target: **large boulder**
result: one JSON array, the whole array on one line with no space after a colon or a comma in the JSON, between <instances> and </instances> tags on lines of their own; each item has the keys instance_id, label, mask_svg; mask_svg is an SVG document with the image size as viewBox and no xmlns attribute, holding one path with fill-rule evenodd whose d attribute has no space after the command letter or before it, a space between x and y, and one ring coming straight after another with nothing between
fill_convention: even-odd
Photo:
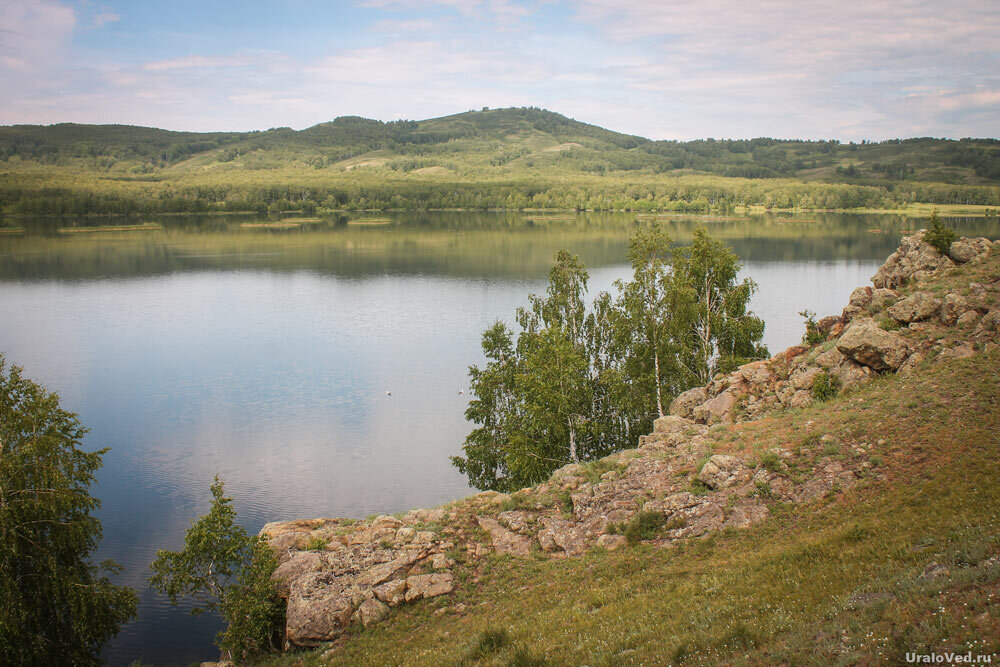
<instances>
[{"instance_id":1,"label":"large boulder","mask_svg":"<svg viewBox=\"0 0 1000 667\"><path fill-rule=\"evenodd\" d=\"M532 541L529 537L516 533L505 528L495 519L488 517L477 517L478 525L489 534L494 548L498 553L504 553L519 556L529 556L531 549Z\"/></svg>"},{"instance_id":2,"label":"large boulder","mask_svg":"<svg viewBox=\"0 0 1000 667\"><path fill-rule=\"evenodd\" d=\"M290 644L301 647L313 647L332 640L339 636L348 626L355 611L352 594L333 574L326 572L319 572L300 577L292 582L286 608L286 639Z\"/></svg>"},{"instance_id":3,"label":"large boulder","mask_svg":"<svg viewBox=\"0 0 1000 667\"><path fill-rule=\"evenodd\" d=\"M970 310L972 307L964 297L957 293L949 293L944 298L939 312L942 324L949 326L955 325L961 316Z\"/></svg>"},{"instance_id":4,"label":"large boulder","mask_svg":"<svg viewBox=\"0 0 1000 667\"><path fill-rule=\"evenodd\" d=\"M693 417L695 421L709 425L721 422L732 422L732 411L736 407L737 399L731 392L724 392L696 407L693 411Z\"/></svg>"},{"instance_id":5,"label":"large boulder","mask_svg":"<svg viewBox=\"0 0 1000 667\"><path fill-rule=\"evenodd\" d=\"M698 475L698 479L710 488L717 490L747 481L752 478L752 472L741 458L733 456L717 454L710 457L704 465Z\"/></svg>"},{"instance_id":6,"label":"large boulder","mask_svg":"<svg viewBox=\"0 0 1000 667\"><path fill-rule=\"evenodd\" d=\"M888 308L888 314L898 321L906 323L927 320L937 314L942 304L941 300L928 292L918 291L902 299Z\"/></svg>"},{"instance_id":7,"label":"large boulder","mask_svg":"<svg viewBox=\"0 0 1000 667\"><path fill-rule=\"evenodd\" d=\"M406 602L429 598L450 593L454 590L453 577L451 573L435 573L431 574L415 575L407 578L406 582L407 588L405 598Z\"/></svg>"},{"instance_id":8,"label":"large boulder","mask_svg":"<svg viewBox=\"0 0 1000 667\"><path fill-rule=\"evenodd\" d=\"M708 393L704 387L696 387L679 394L671 403L668 410L669 414L686 418L692 418L694 409L708 399Z\"/></svg>"},{"instance_id":9,"label":"large boulder","mask_svg":"<svg viewBox=\"0 0 1000 667\"><path fill-rule=\"evenodd\" d=\"M898 288L911 280L919 280L938 270L954 266L955 262L948 257L943 255L931 245L922 241L926 230L920 230L914 234L903 238L899 247L878 270L871 280L876 288Z\"/></svg>"},{"instance_id":10,"label":"large boulder","mask_svg":"<svg viewBox=\"0 0 1000 667\"><path fill-rule=\"evenodd\" d=\"M895 371L905 360L909 352L906 340L897 334L881 329L870 317L853 321L838 341L837 348L841 353L859 363L878 371L891 370Z\"/></svg>"},{"instance_id":11,"label":"large boulder","mask_svg":"<svg viewBox=\"0 0 1000 667\"><path fill-rule=\"evenodd\" d=\"M961 238L953 242L950 247L948 254L951 259L959 263L965 263L979 258L988 255L992 247L992 242L985 238Z\"/></svg>"}]
</instances>

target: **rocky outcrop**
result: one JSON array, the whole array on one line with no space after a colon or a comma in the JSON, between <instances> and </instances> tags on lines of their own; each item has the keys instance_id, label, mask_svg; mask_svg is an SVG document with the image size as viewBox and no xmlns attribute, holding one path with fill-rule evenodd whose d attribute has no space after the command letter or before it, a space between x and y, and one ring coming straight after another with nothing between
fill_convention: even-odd
<instances>
[{"instance_id":1,"label":"rocky outcrop","mask_svg":"<svg viewBox=\"0 0 1000 667\"><path fill-rule=\"evenodd\" d=\"M876 371L895 370L900 367L908 355L909 350L906 340L897 334L881 329L871 318L857 319L848 327L837 343L837 350L847 357Z\"/></svg>"},{"instance_id":2,"label":"rocky outcrop","mask_svg":"<svg viewBox=\"0 0 1000 667\"><path fill-rule=\"evenodd\" d=\"M932 360L974 356L983 346L1000 342L1000 270L980 271L979 282L923 284L936 272L976 264L998 251L986 239L959 239L946 257L924 242L920 233L906 238L875 275L872 286L856 288L842 314L821 319L817 328L826 339L814 346L796 345L768 359L749 363L677 396L635 450L620 452L599 461L562 466L543 484L511 494L484 492L443 508L414 510L400 516L381 516L365 521L318 519L267 524L262 531L280 561L273 576L286 600L286 639L289 646L314 646L334 640L354 623L367 628L391 618L393 607L449 595L458 584L455 567L471 568L488 553L513 558L575 558L594 548L619 549L627 545L628 526L643 515L658 514L664 526L652 543L659 545L700 537L725 528L744 529L768 517L770 502L810 502L855 484L867 466L864 447L857 447L857 458L827 456L827 447L840 446L827 435L817 433L814 445L771 450L758 460L736 452L713 451L722 424L753 420L772 410L810 405L817 387L849 388L885 372L911 373Z\"/></svg>"},{"instance_id":3,"label":"rocky outcrop","mask_svg":"<svg viewBox=\"0 0 1000 667\"><path fill-rule=\"evenodd\" d=\"M912 281L918 281L929 276L936 271L954 266L955 262L948 257L943 255L931 245L923 241L925 230L921 230L911 236L903 238L899 247L886 261L872 278L875 288L900 288Z\"/></svg>"}]
</instances>

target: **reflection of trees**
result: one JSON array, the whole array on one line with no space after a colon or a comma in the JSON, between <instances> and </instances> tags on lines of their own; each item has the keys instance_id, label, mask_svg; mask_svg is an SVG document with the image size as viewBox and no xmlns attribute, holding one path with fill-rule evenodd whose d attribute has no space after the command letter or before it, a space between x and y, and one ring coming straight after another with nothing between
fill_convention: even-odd
<instances>
[{"instance_id":1,"label":"reflection of trees","mask_svg":"<svg viewBox=\"0 0 1000 667\"><path fill-rule=\"evenodd\" d=\"M58 228L72 223L52 220L24 222L25 234L0 236L0 277L79 279L113 276L136 276L200 270L268 269L275 271L310 270L334 275L426 274L474 277L544 277L556 249L570 248L592 267L625 264L626 240L638 225L648 224L652 217L604 213L561 214L549 213L409 212L377 215L391 224L375 226L350 225L346 216L333 216L293 229L241 228L240 223L270 219L257 216L229 216L153 217L164 229L155 231L60 234ZM742 259L753 261L841 259L882 259L896 247L900 234L916 225L898 216L825 214L808 223L775 216L755 216L750 218L656 217L665 230L680 243L688 242L696 226L706 226L714 237L725 240ZM951 222L959 233L1000 236L1000 220L966 219ZM121 224L122 218L88 219L81 225ZM363 214L350 218L364 220Z\"/></svg>"}]
</instances>

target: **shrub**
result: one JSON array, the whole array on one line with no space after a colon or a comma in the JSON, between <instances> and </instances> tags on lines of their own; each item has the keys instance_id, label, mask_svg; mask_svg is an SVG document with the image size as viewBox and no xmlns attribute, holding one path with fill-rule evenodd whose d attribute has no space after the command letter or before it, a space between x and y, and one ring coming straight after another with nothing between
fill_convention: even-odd
<instances>
[{"instance_id":1,"label":"shrub","mask_svg":"<svg viewBox=\"0 0 1000 667\"><path fill-rule=\"evenodd\" d=\"M665 516L660 512L650 512L642 511L637 514L629 523L624 532L628 544L633 545L643 540L653 539L665 522Z\"/></svg>"},{"instance_id":2,"label":"shrub","mask_svg":"<svg viewBox=\"0 0 1000 667\"><path fill-rule=\"evenodd\" d=\"M814 398L821 401L825 401L836 396L840 389L841 383L839 377L832 375L827 371L823 371L814 378L812 386L812 394Z\"/></svg>"},{"instance_id":3,"label":"shrub","mask_svg":"<svg viewBox=\"0 0 1000 667\"><path fill-rule=\"evenodd\" d=\"M891 317L887 316L879 317L878 323L879 327L887 331L895 331L900 329L901 325L898 321Z\"/></svg>"},{"instance_id":4,"label":"shrub","mask_svg":"<svg viewBox=\"0 0 1000 667\"><path fill-rule=\"evenodd\" d=\"M951 244L956 238L956 233L945 225L940 219L936 209L932 212L923 240L935 248L943 255L947 255Z\"/></svg>"},{"instance_id":5,"label":"shrub","mask_svg":"<svg viewBox=\"0 0 1000 667\"><path fill-rule=\"evenodd\" d=\"M763 480L755 482L756 492L755 492L758 497L766 499L772 499L774 495L769 483Z\"/></svg>"},{"instance_id":6,"label":"shrub","mask_svg":"<svg viewBox=\"0 0 1000 667\"><path fill-rule=\"evenodd\" d=\"M799 313L805 320L805 332L802 338L802 344L810 347L823 342L826 337L820 329L815 319L816 313L809 310L804 310Z\"/></svg>"},{"instance_id":7,"label":"shrub","mask_svg":"<svg viewBox=\"0 0 1000 667\"><path fill-rule=\"evenodd\" d=\"M779 456L774 452L766 452L761 458L760 465L765 469L771 472L780 472L783 466Z\"/></svg>"},{"instance_id":8,"label":"shrub","mask_svg":"<svg viewBox=\"0 0 1000 667\"><path fill-rule=\"evenodd\" d=\"M328 540L320 536L314 536L310 538L304 548L309 551L320 551L324 550L328 544Z\"/></svg>"}]
</instances>

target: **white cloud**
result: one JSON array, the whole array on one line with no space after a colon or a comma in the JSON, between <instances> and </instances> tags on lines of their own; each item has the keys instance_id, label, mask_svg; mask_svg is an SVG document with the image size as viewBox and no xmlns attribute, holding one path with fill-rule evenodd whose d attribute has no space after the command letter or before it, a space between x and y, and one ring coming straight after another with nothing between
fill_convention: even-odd
<instances>
[{"instance_id":1,"label":"white cloud","mask_svg":"<svg viewBox=\"0 0 1000 667\"><path fill-rule=\"evenodd\" d=\"M72 8L54 0L0 0L0 56L7 69L24 70L39 69L60 59L76 24L76 17Z\"/></svg>"}]
</instances>

